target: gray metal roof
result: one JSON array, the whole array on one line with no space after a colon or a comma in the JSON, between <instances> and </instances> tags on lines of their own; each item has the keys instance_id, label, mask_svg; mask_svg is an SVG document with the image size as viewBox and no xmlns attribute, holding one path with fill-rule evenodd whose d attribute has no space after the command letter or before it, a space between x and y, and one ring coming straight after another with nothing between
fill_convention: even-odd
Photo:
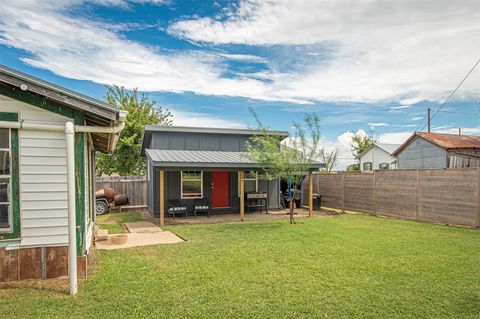
<instances>
[{"instance_id":1,"label":"gray metal roof","mask_svg":"<svg viewBox=\"0 0 480 319\"><path fill-rule=\"evenodd\" d=\"M360 158L362 156L371 149L372 149L374 145L379 148L383 150L389 154L390 155L391 155L399 148L401 144L397 144L381 143L374 143L369 146L360 154L359 153Z\"/></svg>"},{"instance_id":2,"label":"gray metal roof","mask_svg":"<svg viewBox=\"0 0 480 319\"><path fill-rule=\"evenodd\" d=\"M216 134L214 133L224 134L247 135L259 135L263 134L263 132L255 130L235 128L221 128L199 127L177 126L167 126L149 125L145 125L145 131L167 132L198 133L209 133ZM269 135L277 135L283 137L288 137L288 131L275 131L271 130L265 132Z\"/></svg>"},{"instance_id":3,"label":"gray metal roof","mask_svg":"<svg viewBox=\"0 0 480 319\"><path fill-rule=\"evenodd\" d=\"M380 143L376 143L376 146L384 150L390 154L391 154L402 145L400 144L396 144Z\"/></svg>"},{"instance_id":4,"label":"gray metal roof","mask_svg":"<svg viewBox=\"0 0 480 319\"><path fill-rule=\"evenodd\" d=\"M169 150L147 149L145 151L147 158L153 161L154 165L167 168L225 168L235 169L254 168L258 168L258 164L246 157L246 152L207 151L191 150ZM311 165L312 169L322 168L326 165L316 162Z\"/></svg>"}]
</instances>

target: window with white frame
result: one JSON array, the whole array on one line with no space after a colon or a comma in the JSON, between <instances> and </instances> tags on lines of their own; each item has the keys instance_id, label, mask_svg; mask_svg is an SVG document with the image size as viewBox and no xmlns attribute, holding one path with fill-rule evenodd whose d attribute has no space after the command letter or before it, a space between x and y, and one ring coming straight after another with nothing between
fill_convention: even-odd
<instances>
[{"instance_id":1,"label":"window with white frame","mask_svg":"<svg viewBox=\"0 0 480 319\"><path fill-rule=\"evenodd\" d=\"M203 198L203 171L181 171L181 199L196 198Z\"/></svg>"},{"instance_id":2,"label":"window with white frame","mask_svg":"<svg viewBox=\"0 0 480 319\"><path fill-rule=\"evenodd\" d=\"M251 170L253 171L245 171L244 174L244 191L245 193L254 192L258 192L258 172ZM240 196L240 179L238 179L238 196Z\"/></svg>"},{"instance_id":3,"label":"window with white frame","mask_svg":"<svg viewBox=\"0 0 480 319\"><path fill-rule=\"evenodd\" d=\"M10 129L0 128L0 230L10 230L11 224L11 156Z\"/></svg>"}]
</instances>

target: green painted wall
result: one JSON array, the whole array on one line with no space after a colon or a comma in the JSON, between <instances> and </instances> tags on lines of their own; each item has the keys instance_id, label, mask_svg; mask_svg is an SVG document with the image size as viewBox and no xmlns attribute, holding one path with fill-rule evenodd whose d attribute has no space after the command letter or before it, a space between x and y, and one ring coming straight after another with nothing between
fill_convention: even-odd
<instances>
[{"instance_id":1,"label":"green painted wall","mask_svg":"<svg viewBox=\"0 0 480 319\"><path fill-rule=\"evenodd\" d=\"M19 202L20 198L19 183L19 146L18 129L11 129L11 161L12 161L10 165L11 169L11 183L12 189L11 198L12 220L12 232L8 233L4 233L0 234L0 240L16 239L20 238L21 233L20 216L20 206ZM16 113L0 112L0 120L5 121L12 121L14 122L18 121L18 114Z\"/></svg>"}]
</instances>

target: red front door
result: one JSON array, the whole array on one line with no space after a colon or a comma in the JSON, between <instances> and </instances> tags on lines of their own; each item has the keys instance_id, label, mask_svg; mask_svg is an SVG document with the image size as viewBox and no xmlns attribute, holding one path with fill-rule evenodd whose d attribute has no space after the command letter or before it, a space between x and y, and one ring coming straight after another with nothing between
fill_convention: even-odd
<instances>
[{"instance_id":1,"label":"red front door","mask_svg":"<svg viewBox=\"0 0 480 319\"><path fill-rule=\"evenodd\" d=\"M230 202L229 179L229 172L212 172L212 182L211 186L212 190L212 207L215 208L226 207L230 207Z\"/></svg>"}]
</instances>

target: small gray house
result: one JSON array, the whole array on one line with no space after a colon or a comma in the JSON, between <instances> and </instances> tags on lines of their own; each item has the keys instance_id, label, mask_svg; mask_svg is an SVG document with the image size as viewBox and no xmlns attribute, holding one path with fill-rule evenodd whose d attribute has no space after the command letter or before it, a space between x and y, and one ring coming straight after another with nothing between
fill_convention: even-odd
<instances>
[{"instance_id":1,"label":"small gray house","mask_svg":"<svg viewBox=\"0 0 480 319\"><path fill-rule=\"evenodd\" d=\"M243 220L244 207L250 205L246 196L262 199L264 208L281 209L281 181L277 179L267 181L258 178L259 166L245 157L246 148L245 144L253 134L261 134L247 129L210 128L168 126L145 126L141 151L141 155L146 157L147 173L147 203L150 214L154 216L160 216L160 223L164 223L164 214L171 215L177 214L194 215L197 205L208 206L208 213L239 213ZM278 136L279 143L288 136L288 132L278 131L270 131L266 133ZM324 164L314 163L310 170L317 170Z\"/></svg>"},{"instance_id":2,"label":"small gray house","mask_svg":"<svg viewBox=\"0 0 480 319\"><path fill-rule=\"evenodd\" d=\"M416 132L391 155L397 157L397 169L418 169L451 168L457 168L480 167L480 137L455 134Z\"/></svg>"}]
</instances>

